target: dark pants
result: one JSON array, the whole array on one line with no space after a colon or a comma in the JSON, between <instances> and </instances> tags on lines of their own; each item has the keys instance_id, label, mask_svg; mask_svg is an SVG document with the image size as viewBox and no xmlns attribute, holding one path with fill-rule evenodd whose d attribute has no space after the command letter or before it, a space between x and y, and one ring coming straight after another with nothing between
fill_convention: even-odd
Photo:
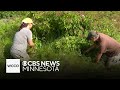
<instances>
[{"instance_id":1,"label":"dark pants","mask_svg":"<svg viewBox=\"0 0 120 90\"><path fill-rule=\"evenodd\" d=\"M120 53L117 55L112 57L108 57L106 58L107 60L105 62L105 67L110 68L112 66L120 64Z\"/></svg>"}]
</instances>

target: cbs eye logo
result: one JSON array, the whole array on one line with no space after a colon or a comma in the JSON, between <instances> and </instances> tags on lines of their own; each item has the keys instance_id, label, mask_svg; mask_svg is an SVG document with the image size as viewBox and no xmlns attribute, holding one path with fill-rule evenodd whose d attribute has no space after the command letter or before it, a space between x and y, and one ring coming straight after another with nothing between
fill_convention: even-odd
<instances>
[{"instance_id":1,"label":"cbs eye logo","mask_svg":"<svg viewBox=\"0 0 120 90\"><path fill-rule=\"evenodd\" d=\"M20 59L6 59L6 73L20 73Z\"/></svg>"}]
</instances>

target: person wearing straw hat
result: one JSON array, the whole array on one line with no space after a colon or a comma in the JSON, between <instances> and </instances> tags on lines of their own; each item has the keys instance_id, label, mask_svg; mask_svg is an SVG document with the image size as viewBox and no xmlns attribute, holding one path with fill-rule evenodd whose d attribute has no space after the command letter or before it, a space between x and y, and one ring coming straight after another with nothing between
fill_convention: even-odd
<instances>
[{"instance_id":1,"label":"person wearing straw hat","mask_svg":"<svg viewBox=\"0 0 120 90\"><path fill-rule=\"evenodd\" d=\"M86 53L95 48L99 48L99 52L96 54L96 58L95 62L98 63L100 60L103 54L105 54L107 57L107 62L106 60L105 65L108 69L109 68L113 65L120 64L120 43L116 41L116 40L109 36L99 32L94 31L90 31L86 39L94 42L94 44L87 50L84 52Z\"/></svg>"},{"instance_id":2,"label":"person wearing straw hat","mask_svg":"<svg viewBox=\"0 0 120 90\"><path fill-rule=\"evenodd\" d=\"M30 47L34 47L34 44L32 38L32 33L31 29L34 23L33 22L31 18L26 18L22 20L22 23L19 29L19 31L17 31L14 37L12 46L10 50L11 56L15 59L20 59L21 61L26 60L30 60L30 58L27 52L27 48L28 44Z\"/></svg>"}]
</instances>

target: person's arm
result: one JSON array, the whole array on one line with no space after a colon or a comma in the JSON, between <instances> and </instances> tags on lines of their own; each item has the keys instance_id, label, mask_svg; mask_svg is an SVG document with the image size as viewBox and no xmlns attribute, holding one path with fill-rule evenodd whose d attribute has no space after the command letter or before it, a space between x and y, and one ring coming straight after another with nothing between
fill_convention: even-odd
<instances>
[{"instance_id":1,"label":"person's arm","mask_svg":"<svg viewBox=\"0 0 120 90\"><path fill-rule=\"evenodd\" d=\"M98 63L100 60L103 53L98 53L96 58L95 63Z\"/></svg>"},{"instance_id":2,"label":"person's arm","mask_svg":"<svg viewBox=\"0 0 120 90\"><path fill-rule=\"evenodd\" d=\"M31 40L28 40L28 44L30 47L34 47L35 43L34 45L32 38Z\"/></svg>"},{"instance_id":3,"label":"person's arm","mask_svg":"<svg viewBox=\"0 0 120 90\"><path fill-rule=\"evenodd\" d=\"M106 49L106 47L104 43L101 45L100 46L100 50L97 55L96 58L95 62L98 63L100 61L101 57L105 51Z\"/></svg>"},{"instance_id":4,"label":"person's arm","mask_svg":"<svg viewBox=\"0 0 120 90\"><path fill-rule=\"evenodd\" d=\"M30 30L27 34L27 40L28 44L30 47L34 47L35 44L33 43L32 36L32 32Z\"/></svg>"},{"instance_id":5,"label":"person's arm","mask_svg":"<svg viewBox=\"0 0 120 90\"><path fill-rule=\"evenodd\" d=\"M87 53L91 50L96 47L96 44L93 44L92 46L85 51L85 53Z\"/></svg>"}]
</instances>

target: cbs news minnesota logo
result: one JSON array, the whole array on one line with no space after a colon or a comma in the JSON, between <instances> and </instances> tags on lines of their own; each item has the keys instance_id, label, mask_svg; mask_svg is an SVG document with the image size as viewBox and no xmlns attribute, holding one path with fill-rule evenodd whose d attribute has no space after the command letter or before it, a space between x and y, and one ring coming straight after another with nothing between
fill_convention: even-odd
<instances>
[{"instance_id":1,"label":"cbs news minnesota logo","mask_svg":"<svg viewBox=\"0 0 120 90\"><path fill-rule=\"evenodd\" d=\"M20 59L6 59L6 73L20 73Z\"/></svg>"},{"instance_id":2,"label":"cbs news minnesota logo","mask_svg":"<svg viewBox=\"0 0 120 90\"><path fill-rule=\"evenodd\" d=\"M44 72L59 71L60 61L22 61L21 66L20 65L20 59L6 59L6 73L20 73L20 69L23 71L27 71L27 72L31 71Z\"/></svg>"}]
</instances>

